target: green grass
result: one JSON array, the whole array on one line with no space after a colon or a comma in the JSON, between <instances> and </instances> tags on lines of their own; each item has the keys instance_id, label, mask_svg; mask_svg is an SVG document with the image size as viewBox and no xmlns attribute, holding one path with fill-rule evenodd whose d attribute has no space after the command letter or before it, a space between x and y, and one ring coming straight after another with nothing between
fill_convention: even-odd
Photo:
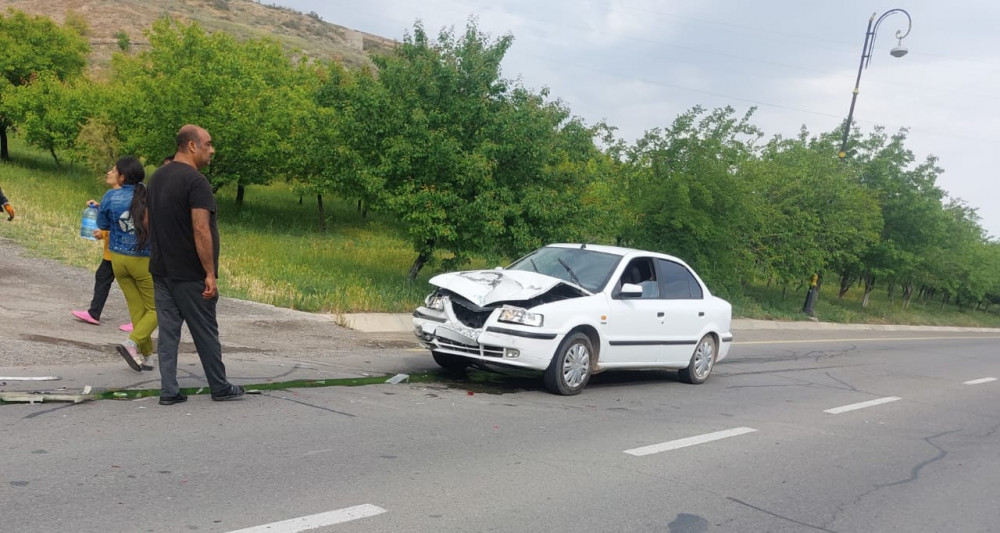
<instances>
[{"instance_id":1,"label":"green grass","mask_svg":"<svg viewBox=\"0 0 1000 533\"><path fill-rule=\"evenodd\" d=\"M926 301L914 294L906 311L902 309L901 291L897 289L897 297L891 305L884 286L879 286L871 293L868 308L862 308L863 289L856 286L851 288L842 300L837 297L838 284L828 282L822 286L820 296L815 306L816 318L825 322L977 327L1000 327L1000 308L995 306L987 312L965 306L961 310L954 304L945 305L942 310L940 296ZM807 316L801 312L806 297L806 285L797 290L791 286L783 296L781 287L754 286L746 288L744 298L734 302L734 315L746 318L777 320L808 320Z\"/></svg>"},{"instance_id":2,"label":"green grass","mask_svg":"<svg viewBox=\"0 0 1000 533\"><path fill-rule=\"evenodd\" d=\"M250 187L243 208L235 205L235 188L218 192L220 232L224 248L220 264L220 282L226 294L279 306L310 311L353 312L409 312L421 301L429 289L426 280L431 273L425 272L413 283L406 282L406 275L416 256L399 235L399 231L372 214L363 219L357 212L356 203L324 198L328 232L320 234L315 198L304 198L300 206L298 196L286 184L276 184L266 187Z\"/></svg>"},{"instance_id":3,"label":"green grass","mask_svg":"<svg viewBox=\"0 0 1000 533\"><path fill-rule=\"evenodd\" d=\"M325 198L327 233L319 233L315 198L304 198L300 205L298 195L284 182L266 186L249 186L243 208L235 206L236 187L226 186L217 193L222 251L220 261L220 287L223 295L307 311L346 312L411 312L430 288L426 281L433 273L433 266L425 268L415 283L408 283L405 276L416 256L404 240L399 226L375 214L362 218L353 201ZM0 236L13 238L33 254L76 266L96 269L101 252L100 243L79 238L80 217L87 198L99 199L105 191L103 176L65 162L58 170L48 154L25 146L17 137L11 137L11 163L0 163L0 185L18 211L14 222L0 221ZM1000 327L1000 308L984 312L948 304L941 310L940 300L925 302L915 296L908 310L902 310L900 299L890 306L883 286L873 292L868 309L861 308L862 289L853 287L842 301L836 298L837 283L825 283L815 311L820 320L834 322ZM731 298L736 317L785 320L807 320L801 311L806 289L790 287L783 297L780 287L750 286L741 297ZM478 260L470 268L488 267L485 261Z\"/></svg>"}]
</instances>

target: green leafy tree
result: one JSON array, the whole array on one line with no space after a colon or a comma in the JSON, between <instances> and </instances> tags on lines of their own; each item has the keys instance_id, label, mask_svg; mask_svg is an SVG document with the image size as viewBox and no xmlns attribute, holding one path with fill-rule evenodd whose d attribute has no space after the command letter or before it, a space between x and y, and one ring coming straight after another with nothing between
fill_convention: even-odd
<instances>
[{"instance_id":1,"label":"green leafy tree","mask_svg":"<svg viewBox=\"0 0 1000 533\"><path fill-rule=\"evenodd\" d=\"M118 30L114 35L115 38L120 51L125 52L129 52L131 49L131 41L127 33L123 30Z\"/></svg>"},{"instance_id":2,"label":"green leafy tree","mask_svg":"<svg viewBox=\"0 0 1000 533\"><path fill-rule=\"evenodd\" d=\"M293 106L294 114L287 117L292 124L286 160L288 171L299 193L315 196L317 201L319 231L326 231L327 218L324 208L324 198L335 193L350 196L350 188L345 186L356 173L357 159L341 140L340 113L351 104L349 100L355 77L338 64L331 63L320 68L302 64L298 72L299 82L294 85L298 90L299 103Z\"/></svg>"},{"instance_id":3,"label":"green leafy tree","mask_svg":"<svg viewBox=\"0 0 1000 533\"><path fill-rule=\"evenodd\" d=\"M878 201L882 215L883 225L878 241L874 242L860 255L858 263L850 270L841 272L841 295L857 278L864 282L863 306L867 306L869 297L878 279L890 286L903 285L905 301L911 296L914 281L921 277L925 279L932 273L925 260L934 257L935 252L948 237L942 205L943 193L934 182L941 171L933 157L914 167L915 155L905 147L906 129L889 136L882 127L876 127L859 145L856 155L846 169Z\"/></svg>"},{"instance_id":4,"label":"green leafy tree","mask_svg":"<svg viewBox=\"0 0 1000 533\"><path fill-rule=\"evenodd\" d=\"M741 117L736 116L732 108L722 108L707 112L698 106L677 117L669 128L651 130L637 143L629 159L640 175L637 200L643 218L633 234L637 246L673 254L691 263L707 281L723 292L737 295L743 274L754 269L753 251L747 244L760 224L760 200L752 194L749 182L743 178L741 169L754 158L754 144L762 133L749 122L753 109Z\"/></svg>"},{"instance_id":5,"label":"green leafy tree","mask_svg":"<svg viewBox=\"0 0 1000 533\"><path fill-rule=\"evenodd\" d=\"M471 20L461 37L446 29L433 42L418 24L390 54L373 58L379 74L359 77L350 103L340 114L341 135L359 169L356 176L343 184L373 207L389 213L401 223L417 255L408 275L411 281L438 250L448 252L445 267L462 263L473 253L514 256L549 240L580 235L591 209L582 199L589 187L584 176L566 172L561 163L578 161L572 145L564 142L578 136L578 129L561 103L546 100L546 93L535 94L500 76L500 64L513 39L508 34L494 41L480 32Z\"/></svg>"},{"instance_id":6,"label":"green leafy tree","mask_svg":"<svg viewBox=\"0 0 1000 533\"><path fill-rule=\"evenodd\" d=\"M56 150L72 150L82 127L93 110L92 85L82 78L72 81L60 81L53 72L43 72L34 78L29 84L15 87L5 96L4 100L8 115L18 124L26 142L49 152L58 166L60 162Z\"/></svg>"},{"instance_id":7,"label":"green leafy tree","mask_svg":"<svg viewBox=\"0 0 1000 533\"><path fill-rule=\"evenodd\" d=\"M74 145L76 154L86 167L97 173L104 171L111 167L123 153L121 140L119 139L115 125L106 120L99 117L92 117L87 119L86 123L81 127Z\"/></svg>"},{"instance_id":8,"label":"green leafy tree","mask_svg":"<svg viewBox=\"0 0 1000 533\"><path fill-rule=\"evenodd\" d=\"M616 128L602 122L591 128L592 136L599 143L593 147L600 153L589 158L586 164L586 171L592 174L587 196L588 203L596 208L599 214L591 219L589 226L586 230L588 242L609 242L618 245L628 245L627 235L631 235L642 217L636 201L643 194L637 184L637 173L634 166L627 164L626 160L629 147L624 141L616 136Z\"/></svg>"},{"instance_id":9,"label":"green leafy tree","mask_svg":"<svg viewBox=\"0 0 1000 533\"><path fill-rule=\"evenodd\" d=\"M6 15L0 13L0 160L9 160L7 131L15 124L7 107L8 95L14 87L26 85L45 73L50 73L60 80L66 80L79 75L83 70L89 48L87 41L75 26L59 26L47 17L27 15L21 11L8 10Z\"/></svg>"},{"instance_id":10,"label":"green leafy tree","mask_svg":"<svg viewBox=\"0 0 1000 533\"><path fill-rule=\"evenodd\" d=\"M116 96L109 118L116 123L126 150L156 160L173 151L176 131L187 122L203 126L212 134L217 153L207 173L215 188L231 183L237 185L237 204L242 205L247 185L268 183L285 170L281 150L290 135L292 106L301 101L292 85L296 75L291 62L277 42L268 39L240 41L225 33L208 34L196 24L186 25L162 18L154 23L149 35L151 49L135 56L116 54L112 62L112 87Z\"/></svg>"},{"instance_id":11,"label":"green leafy tree","mask_svg":"<svg viewBox=\"0 0 1000 533\"><path fill-rule=\"evenodd\" d=\"M829 157L835 141L831 136L812 137L804 127L796 139L773 138L764 148L758 161L752 161L746 168L745 178L751 182L751 192L762 214L759 229L752 235L748 244L753 249L758 267L769 279L776 278L783 286L792 281L805 282L812 274L821 274L830 269L837 270L844 265L856 265L869 244L877 240L881 224L879 208L866 189L856 182L836 159Z\"/></svg>"}]
</instances>

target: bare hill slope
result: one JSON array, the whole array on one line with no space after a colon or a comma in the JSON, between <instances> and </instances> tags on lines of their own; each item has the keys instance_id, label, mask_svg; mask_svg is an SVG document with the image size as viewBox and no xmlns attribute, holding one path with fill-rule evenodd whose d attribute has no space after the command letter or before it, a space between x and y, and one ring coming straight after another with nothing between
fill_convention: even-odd
<instances>
[{"instance_id":1,"label":"bare hill slope","mask_svg":"<svg viewBox=\"0 0 1000 533\"><path fill-rule=\"evenodd\" d=\"M288 8L265 5L249 0L0 0L0 10L6 12L9 7L34 15L46 15L62 25L68 13L74 13L87 21L90 27L89 38L92 50L91 63L94 69L99 71L109 67L111 53L119 49L116 35L123 31L127 34L135 50L142 50L148 43L144 33L156 19L167 16L186 22L196 21L208 31L225 31L240 38L273 37L289 49L298 49L309 57L321 59L335 59L350 65L357 65L366 62L368 53L393 46L394 41L320 20L318 16L304 14Z\"/></svg>"}]
</instances>

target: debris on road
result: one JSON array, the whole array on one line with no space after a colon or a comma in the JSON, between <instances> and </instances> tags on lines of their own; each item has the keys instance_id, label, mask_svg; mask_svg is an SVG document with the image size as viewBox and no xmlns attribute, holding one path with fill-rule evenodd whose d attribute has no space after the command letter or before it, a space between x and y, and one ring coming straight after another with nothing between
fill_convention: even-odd
<instances>
[{"instance_id":1,"label":"debris on road","mask_svg":"<svg viewBox=\"0 0 1000 533\"><path fill-rule=\"evenodd\" d=\"M65 393L65 389L61 389L52 391L8 392L0 392L0 401L5 402L39 403L50 402L65 402L80 403L86 401L93 400L94 396L91 393L92 387L88 385L84 387L80 393Z\"/></svg>"}]
</instances>

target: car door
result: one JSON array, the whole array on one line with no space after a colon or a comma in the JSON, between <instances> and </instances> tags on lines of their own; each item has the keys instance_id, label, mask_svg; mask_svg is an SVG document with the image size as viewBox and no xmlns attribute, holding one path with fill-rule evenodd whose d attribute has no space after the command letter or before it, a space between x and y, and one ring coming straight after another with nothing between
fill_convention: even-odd
<instances>
[{"instance_id":1,"label":"car door","mask_svg":"<svg viewBox=\"0 0 1000 533\"><path fill-rule=\"evenodd\" d=\"M686 366L700 338L701 331L705 323L708 303L704 298L704 292L699 282L685 265L665 259L654 259L659 286L659 312L663 313L663 323L658 333L662 349L657 351L654 361L677 367Z\"/></svg>"},{"instance_id":2,"label":"car door","mask_svg":"<svg viewBox=\"0 0 1000 533\"><path fill-rule=\"evenodd\" d=\"M600 355L602 362L610 364L619 363L638 363L656 360L665 315L661 302L657 297L659 289L655 282L655 267L651 257L634 258L625 265L618 279L613 286L609 306L607 333L609 344L609 353ZM644 294L637 296L627 296L620 293L621 286L625 283L632 283L644 287Z\"/></svg>"}]
</instances>

